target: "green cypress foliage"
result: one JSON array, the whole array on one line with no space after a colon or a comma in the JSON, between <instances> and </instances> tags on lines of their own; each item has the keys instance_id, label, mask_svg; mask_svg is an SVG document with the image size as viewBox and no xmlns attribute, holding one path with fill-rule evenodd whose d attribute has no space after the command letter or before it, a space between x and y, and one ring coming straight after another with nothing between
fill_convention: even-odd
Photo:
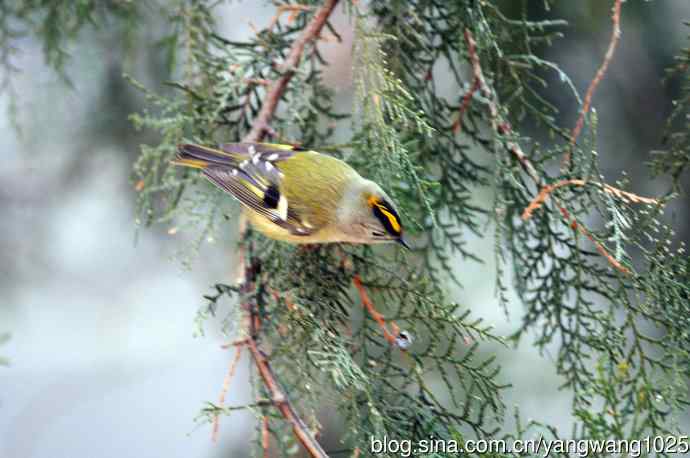
<instances>
[{"instance_id":1,"label":"green cypress foliage","mask_svg":"<svg viewBox=\"0 0 690 458\"><path fill-rule=\"evenodd\" d=\"M551 437L634 439L677 432L675 418L687 407L690 366L690 263L686 250L664 218L664 209L682 190L681 179L690 161L690 50L683 50L669 77L681 81L681 92L669 121L664 149L654 152L650 171L669 180L669 193L654 199L637 196L629 182L605 183L599 167L596 111L583 112L579 136L558 122L556 108L541 94L547 72L557 74L561 91L582 107L583 100L568 76L539 52L567 32L565 21L530 19L525 1L516 18L490 0L435 0L342 2L355 29L353 115L334 111L334 92L322 80L327 63L313 40L307 42L297 67L285 69L280 65L321 10L323 2L304 2L286 13L243 43L227 39L215 22L216 1L186 0L165 6L168 28L158 44L165 48L173 74L167 90L158 92L128 77L147 96L148 108L130 117L137 128L159 132L158 141L143 147L134 168L140 224L190 225L199 234L190 253L229 222L223 216L237 214L238 208L195 173L172 168L169 162L182 140L207 144L240 141L250 133L273 83L291 72L278 109L262 132L269 141L290 141L343 157L365 175L378 180L400 203L417 248L410 254L396 248L337 245L298 247L271 241L248 229L238 243L245 257L245 283L215 285L199 315L199 325L212 316L225 322L227 333L256 343L255 404L232 407L210 404L202 413L210 420L243 407L257 413L257 449L261 448L266 430L286 457L299 450L294 427L259 368L262 357L310 434L321 429L318 406L334 405L342 422L342 456L366 456L370 436L416 439L523 438L536 432ZM565 433L537 421L524 423L516 411L517 431L505 431L503 392L509 385L490 353L493 343L531 345L553 350L555 368L572 396L573 431ZM19 33L34 32L43 39L47 62L60 69L65 63L64 45L77 37L81 26L122 20L134 34L140 9L132 2L23 2L20 7L0 6L0 62L9 68ZM447 296L447 281L461 282L452 269L458 258L466 267L481 261L466 235L494 240L497 265L497 303L506 304L508 291L514 288L524 306L521 328L516 334L504 339ZM414 339L409 347L386 342L380 326L362 306L366 299L355 286L359 282L380 313ZM535 126L550 134L548 143L531 140L523 126ZM334 133L345 127L352 134L345 144L334 144ZM439 87L438 73L450 73L453 91ZM494 196L490 204L474 197L485 190ZM327 22L321 35L340 36Z\"/></svg>"}]
</instances>

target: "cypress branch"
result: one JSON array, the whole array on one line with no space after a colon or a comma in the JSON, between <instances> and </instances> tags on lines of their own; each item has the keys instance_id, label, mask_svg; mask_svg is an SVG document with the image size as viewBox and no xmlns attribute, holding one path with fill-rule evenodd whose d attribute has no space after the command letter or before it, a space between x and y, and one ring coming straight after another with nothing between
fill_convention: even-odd
<instances>
[{"instance_id":1,"label":"cypress branch","mask_svg":"<svg viewBox=\"0 0 690 458\"><path fill-rule=\"evenodd\" d=\"M635 438L678 432L673 419L688 406L690 264L685 245L662 217L679 192L690 161L690 50L682 50L669 74L681 87L663 142L650 164L652 173L669 181L669 191L656 198L641 196L626 180L606 183L599 165L597 113L590 107L620 40L622 1L613 0L612 33L606 55L581 99L569 77L542 50L567 32L565 21L532 18L525 1L519 6L472 0L435 0L343 2L354 23L354 117L335 112L334 92L323 80L327 63L316 44L327 36L341 36L328 21L338 1L276 2L276 16L244 43L227 39L214 23L216 1L184 0L165 9L169 21L160 42L175 73L161 93L127 77L145 96L148 108L130 117L136 128L158 131L159 140L143 147L134 168L133 184L137 192L138 225L166 224L170 233L193 229L198 234L186 260L239 210L229 199L191 173L173 171L168 164L181 140L203 143L272 139L322 149L345 159L366 176L374 177L400 201L405 221L411 221L416 249L407 254L380 247L329 245L304 248L268 241L240 224L237 281L216 284L199 314L198 325L214 315L239 338L218 404L208 404L202 411L217 435L219 418L246 407L257 414L256 448L266 454L271 447L287 456L298 444L312 456L330 456L315 438L322 429L316 410L323 403L335 404L343 432L337 452L360 457L371 436L417 439L523 438L530 434L564 438L553 426L536 421L525 423L516 410L516 431L504 429L503 391L510 386L487 347L507 342L446 295L448 280L461 281L452 271L457 258L469 265L483 261L466 235L494 239L498 303L504 305L513 289L524 308L519 329L509 341L555 350L554 365L572 400L573 438ZM101 27L105 17L135 24L143 10L120 2L85 2L64 11L49 2L0 7L0 64L11 69L18 36L10 24L20 24L22 33L37 33L46 43L46 61L59 69L68 61L63 49L87 26ZM255 365L251 381L257 398L246 406L222 406L236 362L245 346ZM558 76L558 90L578 105L576 124L571 129L558 125L558 108L544 96L547 73ZM528 125L548 134L544 144L529 137ZM341 126L351 129L351 139L334 139ZM494 196L491 203L477 197L486 191ZM65 28L50 26L48 20L70 25Z\"/></svg>"}]
</instances>

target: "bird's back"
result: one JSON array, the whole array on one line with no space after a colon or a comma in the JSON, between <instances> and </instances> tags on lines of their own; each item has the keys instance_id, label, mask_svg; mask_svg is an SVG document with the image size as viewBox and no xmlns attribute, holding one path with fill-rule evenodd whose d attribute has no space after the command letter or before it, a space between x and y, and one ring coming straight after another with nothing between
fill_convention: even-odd
<instances>
[{"instance_id":1,"label":"bird's back","mask_svg":"<svg viewBox=\"0 0 690 458\"><path fill-rule=\"evenodd\" d=\"M285 176L289 176L290 180L282 180L280 192L285 196L288 202L288 206L306 222L316 228L327 226L335 221L336 209L342 198L347 183L359 174L343 161L333 157L311 151L297 152L290 160L279 162L277 166Z\"/></svg>"}]
</instances>

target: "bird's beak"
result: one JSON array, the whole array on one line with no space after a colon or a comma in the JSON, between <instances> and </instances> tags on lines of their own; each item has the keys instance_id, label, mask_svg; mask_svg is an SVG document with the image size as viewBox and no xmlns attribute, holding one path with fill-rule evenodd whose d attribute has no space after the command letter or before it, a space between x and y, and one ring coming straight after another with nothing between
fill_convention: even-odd
<instances>
[{"instance_id":1,"label":"bird's beak","mask_svg":"<svg viewBox=\"0 0 690 458\"><path fill-rule=\"evenodd\" d=\"M401 235L400 237L396 239L397 242L404 247L409 250L411 249L409 245L407 243L403 238Z\"/></svg>"}]
</instances>

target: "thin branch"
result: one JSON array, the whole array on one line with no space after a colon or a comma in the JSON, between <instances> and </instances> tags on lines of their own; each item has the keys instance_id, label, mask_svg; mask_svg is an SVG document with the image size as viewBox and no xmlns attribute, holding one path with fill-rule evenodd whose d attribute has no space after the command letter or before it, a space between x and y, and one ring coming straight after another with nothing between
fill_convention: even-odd
<instances>
[{"instance_id":1,"label":"thin branch","mask_svg":"<svg viewBox=\"0 0 690 458\"><path fill-rule=\"evenodd\" d=\"M468 92L463 96L462 102L458 111L458 116L457 120L453 123L452 128L453 133L457 135L461 133L462 125L462 120L466 111L469 107L472 98L475 92L479 89L480 85L479 80L475 77L473 80L472 85Z\"/></svg>"},{"instance_id":2,"label":"thin branch","mask_svg":"<svg viewBox=\"0 0 690 458\"><path fill-rule=\"evenodd\" d=\"M328 458L328 456L320 445L309 431L307 426L298 414L292 405L278 382L265 354L258 346L255 338L250 338L248 342L248 347L256 364L258 372L271 396L271 400L274 406L280 411L282 415L292 426L294 434L305 449L312 457L321 458Z\"/></svg>"},{"instance_id":3,"label":"thin branch","mask_svg":"<svg viewBox=\"0 0 690 458\"><path fill-rule=\"evenodd\" d=\"M632 273L628 268L624 266L612 255L607 251L603 244L597 241L587 228L586 228L573 217L569 226L574 230L576 230L589 239L594 244L597 251L614 267L622 273L628 275ZM564 207L559 205L559 209L565 220L570 220L570 216L568 211Z\"/></svg>"},{"instance_id":4,"label":"thin branch","mask_svg":"<svg viewBox=\"0 0 690 458\"><path fill-rule=\"evenodd\" d=\"M224 406L225 398L229 389L230 382L234 376L238 364L240 359L242 347L246 341L242 341L241 344L235 344L235 355L228 372L225 377L220 395L218 404L221 408ZM217 442L220 423L220 414L216 414L213 419L212 436L212 441Z\"/></svg>"},{"instance_id":5,"label":"thin branch","mask_svg":"<svg viewBox=\"0 0 690 458\"><path fill-rule=\"evenodd\" d=\"M501 135L506 136L512 134L512 129L509 123L503 119L499 112L494 97L493 92L489 87L484 77L479 58L476 49L476 43L470 30L466 28L464 31L464 35L467 45L474 78L478 82L479 90L482 95L488 102L491 125L494 131ZM538 186L541 186L542 181L533 165L517 143L513 142L507 142L506 145L508 149L516 158L523 168Z\"/></svg>"},{"instance_id":6,"label":"thin branch","mask_svg":"<svg viewBox=\"0 0 690 458\"><path fill-rule=\"evenodd\" d=\"M381 328L385 339L392 345L398 345L397 340L398 335L400 334L398 326L394 323L390 324L393 330L389 331L387 327L386 322L382 314L376 310L365 289L358 274L353 277L353 282L356 288L358 289L362 303L368 312Z\"/></svg>"},{"instance_id":7,"label":"thin branch","mask_svg":"<svg viewBox=\"0 0 690 458\"><path fill-rule=\"evenodd\" d=\"M249 79L244 79L243 83L250 85L254 85L269 86L271 85L271 81L267 79L259 78L247 78Z\"/></svg>"},{"instance_id":8,"label":"thin branch","mask_svg":"<svg viewBox=\"0 0 690 458\"><path fill-rule=\"evenodd\" d=\"M282 66L284 73L280 78L272 83L266 94L261 110L255 119L251 130L244 140L246 142L255 142L259 141L263 138L272 119L278 104L289 82L294 75L306 45L310 42L318 38L323 28L338 2L338 0L327 0L324 4L315 14L311 21L304 30L298 39L293 43L288 56Z\"/></svg>"},{"instance_id":9,"label":"thin branch","mask_svg":"<svg viewBox=\"0 0 690 458\"><path fill-rule=\"evenodd\" d=\"M479 83L479 89L483 97L487 98L492 129L500 135L507 136L512 133L511 125L500 115L493 91L487 84L483 74L479 57L476 51L476 43L470 30L466 28L464 34L473 71L473 75ZM615 268L626 275L631 272L619 262L607 251L603 244L594 239L590 232L574 218L570 218L570 213L561 203L554 199L562 216L570 226L588 238L595 246L598 252ZM539 188L544 188L544 183L531 162L516 142L506 141L506 148L514 155L525 171Z\"/></svg>"},{"instance_id":10,"label":"thin branch","mask_svg":"<svg viewBox=\"0 0 690 458\"><path fill-rule=\"evenodd\" d=\"M563 158L561 166L561 172L565 171L570 165L572 153L577 140L584 125L585 116L589 112L594 92L604 76L612 59L621 35L620 20L622 0L614 0L614 5L612 9L612 20L613 28L608 48L603 61L596 73L589 86L578 118L575 126L572 131L569 148Z\"/></svg>"},{"instance_id":11,"label":"thin branch","mask_svg":"<svg viewBox=\"0 0 690 458\"><path fill-rule=\"evenodd\" d=\"M295 4L284 4L278 6L276 13L267 27L267 30L271 30L279 21L282 15L287 12L290 12L288 19L288 24L294 21L299 13L304 12L310 11L314 8L312 6Z\"/></svg>"},{"instance_id":12,"label":"thin branch","mask_svg":"<svg viewBox=\"0 0 690 458\"><path fill-rule=\"evenodd\" d=\"M247 346L264 385L270 395L271 404L278 409L287 422L291 424L295 436L313 458L329 458L313 436L306 425L290 402L276 377L265 353L259 348L258 335L261 325L256 296L240 305L247 313L247 329L248 337L238 342L238 344ZM245 245L240 246L240 261L244 268L244 273L241 277L240 293L242 298L248 296L255 288L256 277L259 269L258 261L251 258L251 243L249 249L249 257L245 251ZM242 237L246 236L246 226L242 226ZM262 448L265 443L262 436Z\"/></svg>"},{"instance_id":13,"label":"thin branch","mask_svg":"<svg viewBox=\"0 0 690 458\"><path fill-rule=\"evenodd\" d=\"M593 184L601 187L603 191L619 198L626 202L653 204L658 204L659 200L653 198L643 197L633 193L625 191L607 184L603 184L595 182L590 182L580 179L571 179L567 180L562 180L552 184L544 186L539 193L524 210L522 216L522 220L528 220L537 209L541 208L551 194L557 189L567 186L577 186L582 187L588 184Z\"/></svg>"},{"instance_id":14,"label":"thin branch","mask_svg":"<svg viewBox=\"0 0 690 458\"><path fill-rule=\"evenodd\" d=\"M265 353L259 347L257 339L260 321L255 299L251 299L241 306L248 314L248 328L246 343L264 385L270 394L272 403L280 412L286 421L290 423L296 437L310 455L315 458L329 458L323 449L313 436L286 396L279 383ZM294 75L306 45L317 38L339 0L327 0L325 4L317 11L298 39L293 43L288 56L283 65L285 72L279 79L271 83L268 89L260 111L254 120L250 132L243 138L244 142L260 142L270 130L269 124L289 82ZM242 242L238 250L238 263L237 282L240 286L240 292L244 298L255 289L255 278L258 266L252 265L251 256L249 266L245 243L247 230L246 218L243 213L240 218L238 234ZM262 436L262 447L267 451L267 443Z\"/></svg>"},{"instance_id":15,"label":"thin branch","mask_svg":"<svg viewBox=\"0 0 690 458\"><path fill-rule=\"evenodd\" d=\"M269 458L269 427L268 418L265 414L262 418L262 434L261 441L263 452L263 458Z\"/></svg>"}]
</instances>

